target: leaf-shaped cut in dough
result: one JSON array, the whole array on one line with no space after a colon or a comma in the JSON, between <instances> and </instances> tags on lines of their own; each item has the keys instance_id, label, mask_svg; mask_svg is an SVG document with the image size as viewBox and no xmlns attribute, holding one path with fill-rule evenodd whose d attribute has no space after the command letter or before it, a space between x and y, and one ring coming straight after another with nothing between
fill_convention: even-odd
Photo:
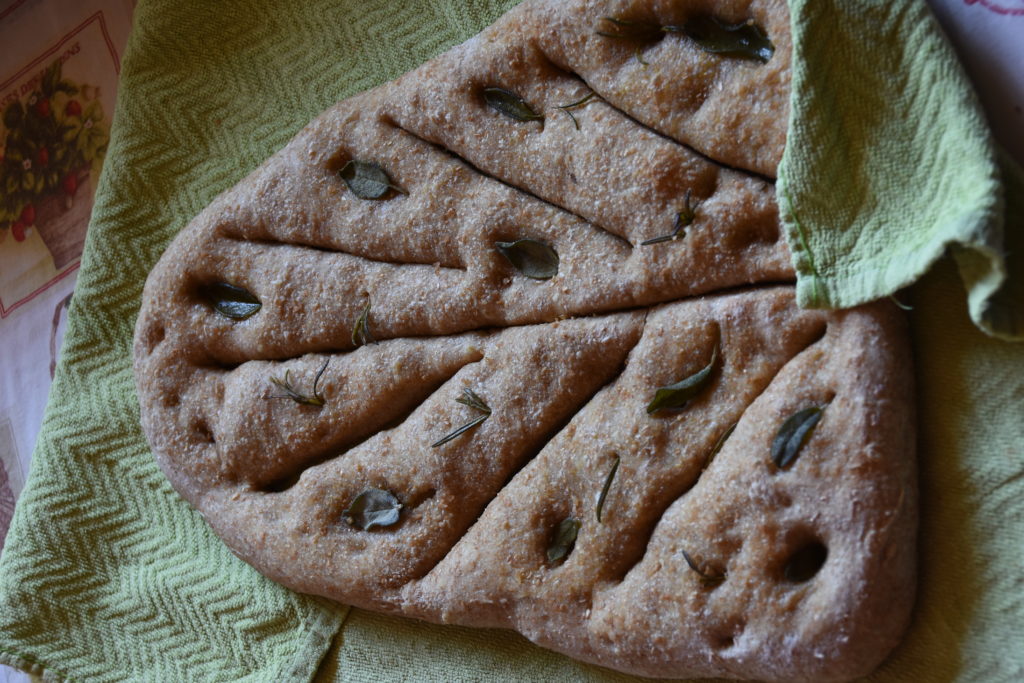
<instances>
[{"instance_id":1,"label":"leaf-shaped cut in dough","mask_svg":"<svg viewBox=\"0 0 1024 683\"><path fill-rule=\"evenodd\" d=\"M885 303L835 314L797 309L771 181L785 134L789 57L788 15L782 0L758 0L746 10L776 48L766 65L708 56L691 40L660 30L629 41L596 34L595 26L623 32L637 27L603 20L609 8L589 0L538 0L524 3L484 33L391 83L331 107L265 164L203 211L171 244L147 281L136 332L135 365L143 428L167 477L237 555L285 586L363 607L438 622L513 628L547 648L632 673L669 677L726 676L771 679L837 679L865 674L885 656L907 623L914 579L915 481L908 358L898 312ZM780 424L806 406L827 404L830 415L799 448L799 464L779 473L768 454ZM552 108L571 107L573 121L530 126L481 97L494 83L539 117ZM695 10L640 0L627 17L653 26L685 26ZM253 283L259 302L232 293L242 315L223 315L202 292L211 283ZM319 404L273 399L273 377ZM674 386L674 396L647 412L658 388ZM408 194L394 202L392 176Z\"/></svg>"}]
</instances>

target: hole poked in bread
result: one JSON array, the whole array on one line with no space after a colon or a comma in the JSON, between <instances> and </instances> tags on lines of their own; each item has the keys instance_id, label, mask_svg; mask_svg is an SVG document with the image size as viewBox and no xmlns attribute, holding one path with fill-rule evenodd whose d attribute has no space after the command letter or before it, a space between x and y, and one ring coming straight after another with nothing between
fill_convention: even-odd
<instances>
[{"instance_id":1,"label":"hole poked in bread","mask_svg":"<svg viewBox=\"0 0 1024 683\"><path fill-rule=\"evenodd\" d=\"M821 571L828 558L828 546L819 533L807 526L800 525L786 532L783 536L783 548L779 555L780 562L776 570L777 579L787 585L796 585L808 583Z\"/></svg>"},{"instance_id":2,"label":"hole poked in bread","mask_svg":"<svg viewBox=\"0 0 1024 683\"><path fill-rule=\"evenodd\" d=\"M826 561L828 554L828 549L821 541L813 540L803 545L791 554L783 569L783 575L787 581L794 583L804 583L812 579L820 570Z\"/></svg>"}]
</instances>

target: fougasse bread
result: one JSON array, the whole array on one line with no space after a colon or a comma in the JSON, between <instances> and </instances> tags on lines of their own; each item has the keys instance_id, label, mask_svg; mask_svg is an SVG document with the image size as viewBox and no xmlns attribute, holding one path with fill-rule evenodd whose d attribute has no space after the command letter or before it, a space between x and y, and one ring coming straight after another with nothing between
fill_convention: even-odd
<instances>
[{"instance_id":1,"label":"fougasse bread","mask_svg":"<svg viewBox=\"0 0 1024 683\"><path fill-rule=\"evenodd\" d=\"M772 178L784 148L789 80L788 14L784 0L601 2L526 1L479 35L397 80L331 107L241 183L216 199L173 241L147 281L134 345L143 428L169 481L238 556L283 585L361 607L435 622L514 629L546 648L607 667L644 676L826 681L854 678L872 671L896 645L907 625L914 596L917 511L912 369L902 314L889 302L838 312L803 310L794 305L793 270L780 225Z\"/></svg>"}]
</instances>

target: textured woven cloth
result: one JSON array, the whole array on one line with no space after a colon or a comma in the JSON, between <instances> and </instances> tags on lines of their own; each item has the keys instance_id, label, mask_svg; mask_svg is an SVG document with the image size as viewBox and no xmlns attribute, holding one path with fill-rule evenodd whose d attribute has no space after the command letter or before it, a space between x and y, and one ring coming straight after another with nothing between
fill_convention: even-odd
<instances>
[{"instance_id":1,"label":"textured woven cloth","mask_svg":"<svg viewBox=\"0 0 1024 683\"><path fill-rule=\"evenodd\" d=\"M1006 220L1003 188L1005 180L985 118L961 67L924 2L869 0L850 2L817 2L798 0L790 2L794 40L792 109L777 190L798 277L798 302L805 307L844 308L880 298L914 282L950 247L969 292L970 317L986 332L1007 339L1024 339L1024 249L1009 249L1005 239L1021 240L1022 223Z\"/></svg>"},{"instance_id":2,"label":"textured woven cloth","mask_svg":"<svg viewBox=\"0 0 1024 683\"><path fill-rule=\"evenodd\" d=\"M20 501L0 562L0 661L55 678L95 681L293 680L608 681L633 680L538 649L512 633L432 626L359 612L291 593L262 578L228 551L162 478L140 430L130 362L132 330L145 276L171 238L218 193L234 184L332 102L399 75L489 24L516 0L342 0L315 3L141 1L124 63L118 107L65 341L31 475ZM962 285L948 264L911 290L919 380L922 484L921 583L916 618L905 642L877 675L876 680L1014 680L1024 676L1021 626L1024 622L1024 427L1018 413L1024 401L1024 347L984 336L968 322ZM850 206L856 194L834 172L821 175L828 184L807 185L823 144L820 114L793 108L811 123L790 126L801 146L788 152L787 198L803 229L794 246L809 248L829 304L885 294L918 276L947 241L984 242L978 267L999 262L1000 191L981 122L972 118L980 137L962 148L981 158L957 190L957 208L979 213L971 231L933 233L932 213L915 222L927 188L879 189L888 200L871 204L870 229L891 231L887 238L848 241L859 220L842 222L840 247L829 241L831 216L815 195L837 198L836 207ZM940 37L933 23L909 26L921 16L917 3L860 3L875 13L891 13L886 42L872 45L872 56L915 53L897 42L910 35L931 45ZM882 268L892 279L864 280L856 287L836 274L882 258L912 234L926 252ZM942 93L911 104L959 111L977 117L955 64L945 67ZM873 131L872 153L846 159L849 172L871 177L865 165L888 159L882 148L904 145ZM798 59L797 90L821 98L826 91L809 59ZM798 39L834 16L808 13L806 0L793 4ZM1008 192L1009 225L1024 226L1024 196ZM882 108L874 123L896 115L932 126L947 120ZM855 44L820 40L815 49L853 49ZM802 291L807 291L806 254L798 251ZM878 63L894 69L904 64L897 55ZM914 209L888 215L910 197ZM909 73L901 79L914 85L925 75ZM1013 297L1013 288L1003 283L998 296ZM844 75L825 72L838 89ZM936 140L919 130L922 145ZM947 165L930 172L950 175Z\"/></svg>"}]
</instances>

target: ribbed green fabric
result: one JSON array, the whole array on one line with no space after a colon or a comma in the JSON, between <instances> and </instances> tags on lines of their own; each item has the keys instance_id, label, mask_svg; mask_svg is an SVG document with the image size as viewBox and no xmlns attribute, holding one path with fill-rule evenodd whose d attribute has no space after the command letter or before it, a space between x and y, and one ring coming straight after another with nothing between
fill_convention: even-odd
<instances>
[{"instance_id":1,"label":"ribbed green fabric","mask_svg":"<svg viewBox=\"0 0 1024 683\"><path fill-rule=\"evenodd\" d=\"M951 246L968 290L971 318L988 333L1007 339L1024 339L1024 277L1018 268L1011 283L1005 242L1002 177L996 149L984 116L956 56L923 0L852 0L841 2L791 0L794 51L791 115L776 191L798 274L798 302L804 307L845 308L881 298L915 281ZM1005 226L1020 233L1024 224ZM1021 266L1024 256L1011 252Z\"/></svg>"},{"instance_id":2,"label":"ribbed green fabric","mask_svg":"<svg viewBox=\"0 0 1024 683\"><path fill-rule=\"evenodd\" d=\"M516 3L512 1L463 2L352 0L312 4L288 2L183 2L165 0L139 3L124 60L117 110L59 364L28 481L0 557L0 661L51 677L93 681L282 681L311 679L347 610L290 592L263 578L229 552L194 511L175 494L155 464L141 430L131 365L131 340L144 279L172 237L210 201L287 142L303 125L332 103L397 76L479 31Z\"/></svg>"},{"instance_id":3,"label":"ribbed green fabric","mask_svg":"<svg viewBox=\"0 0 1024 683\"><path fill-rule=\"evenodd\" d=\"M234 184L329 104L403 73L489 24L517 0L336 0L318 3L142 0L136 9L135 26L125 58L118 108L65 341L31 475L0 559L0 660L56 678L84 680L309 680L346 613L344 609L290 593L263 579L227 551L157 470L141 432L130 364L132 330L145 276L174 234L220 192ZM1024 429L1015 410L1024 402L1024 348L983 337L967 321L960 285L946 272L915 288L913 317L920 375L923 508L921 592L916 620L906 641L878 675L876 680L1012 680L1024 673L1018 627L1024 620L1021 538L1024 534ZM513 634L443 627L353 612L319 676L354 681L442 680L615 681L628 680L538 649ZM819 247L833 225L842 225L844 241L855 223L817 223L819 210L795 171L785 183L828 293L840 298L851 281L831 278L829 254L850 273L894 244L866 238L858 249L842 252ZM999 202L964 180L957 187L957 207L979 196L977 210L994 222ZM899 64L901 40L871 44L879 67ZM928 255L906 259L907 276L881 280L884 288L910 281L931 261ZM803 145L807 157L787 155L791 168L813 163L815 146ZM1010 207L1024 226L1023 195L1010 193ZM930 19L912 32L931 40L939 34ZM810 124L795 139L827 134L828 130ZM850 157L847 163L876 163L881 153ZM820 196L839 196L846 189L822 184ZM998 194L990 170L976 181ZM918 244L928 252L934 236L921 234ZM1015 289L1003 291L1012 318ZM798 19L808 13L809 0L799 0ZM895 142L875 136L872 149ZM960 89L942 92L970 100ZM873 119L894 114L882 108ZM841 143L825 137L818 146ZM828 183L844 180L825 172Z\"/></svg>"}]
</instances>

